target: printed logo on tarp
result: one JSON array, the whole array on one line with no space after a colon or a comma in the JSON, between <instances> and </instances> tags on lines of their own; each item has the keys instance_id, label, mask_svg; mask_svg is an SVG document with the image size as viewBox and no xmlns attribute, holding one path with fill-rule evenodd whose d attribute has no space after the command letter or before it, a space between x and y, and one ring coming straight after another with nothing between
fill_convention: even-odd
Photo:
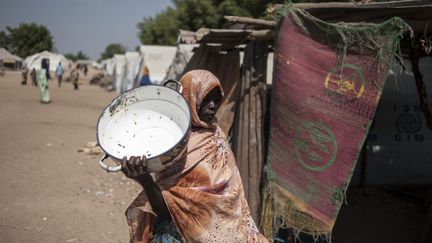
<instances>
[{"instance_id":1,"label":"printed logo on tarp","mask_svg":"<svg viewBox=\"0 0 432 243\"><path fill-rule=\"evenodd\" d=\"M402 131L410 134L417 133L421 128L422 123L419 114L411 114L406 112L399 115L396 119L396 126L399 133Z\"/></svg>"},{"instance_id":2,"label":"printed logo on tarp","mask_svg":"<svg viewBox=\"0 0 432 243\"><path fill-rule=\"evenodd\" d=\"M306 122L296 129L296 132L294 140L294 150L298 161L307 170L318 172L322 172L328 169L334 162L336 158L337 148L337 142L333 133L329 127L322 121L315 122Z\"/></svg>"},{"instance_id":3,"label":"printed logo on tarp","mask_svg":"<svg viewBox=\"0 0 432 243\"><path fill-rule=\"evenodd\" d=\"M394 105L394 111L397 112L403 111L395 118L395 124L397 132L394 136L394 140L397 142L424 142L424 136L421 132L422 126L422 120L420 115L422 110L416 105L412 107L406 104L405 104L401 106Z\"/></svg>"},{"instance_id":4,"label":"printed logo on tarp","mask_svg":"<svg viewBox=\"0 0 432 243\"><path fill-rule=\"evenodd\" d=\"M354 101L360 98L363 94L365 90L365 79L362 73L358 67L352 64L344 64L341 66L332 68L325 77L324 84L329 96L336 101L341 103L345 103Z\"/></svg>"}]
</instances>

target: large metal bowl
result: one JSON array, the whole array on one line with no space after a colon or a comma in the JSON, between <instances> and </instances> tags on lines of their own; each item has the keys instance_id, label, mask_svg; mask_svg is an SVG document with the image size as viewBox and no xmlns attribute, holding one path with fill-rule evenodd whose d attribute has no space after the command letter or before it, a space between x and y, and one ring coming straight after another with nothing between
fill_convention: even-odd
<instances>
[{"instance_id":1,"label":"large metal bowl","mask_svg":"<svg viewBox=\"0 0 432 243\"><path fill-rule=\"evenodd\" d=\"M100 164L103 169L110 172L116 172L121 170L121 166L118 165L114 167L108 166L104 161L109 157L117 161L121 160L125 156L146 156L147 160L147 167L149 172L158 172L169 166L171 162L182 155L186 150L191 123L191 115L189 105L182 95L182 88L181 84L173 80L169 80L164 84L175 83L179 90L176 90L163 86L152 85L144 86L131 90L115 98L104 110L98 119L97 128L97 140L105 155L100 159Z\"/></svg>"}]
</instances>

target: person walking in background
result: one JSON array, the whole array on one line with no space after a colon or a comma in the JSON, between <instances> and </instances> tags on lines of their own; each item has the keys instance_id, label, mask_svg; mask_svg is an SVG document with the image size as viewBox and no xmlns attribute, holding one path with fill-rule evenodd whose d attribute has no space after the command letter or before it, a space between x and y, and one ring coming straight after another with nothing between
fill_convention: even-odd
<instances>
[{"instance_id":1,"label":"person walking in background","mask_svg":"<svg viewBox=\"0 0 432 243\"><path fill-rule=\"evenodd\" d=\"M57 66L56 70L56 74L58 81L58 87L61 87L62 77L64 73L64 70L61 64L61 62L59 62L59 64Z\"/></svg>"},{"instance_id":2,"label":"person walking in background","mask_svg":"<svg viewBox=\"0 0 432 243\"><path fill-rule=\"evenodd\" d=\"M50 68L49 70L50 66L49 59L47 58L43 58L41 64L42 69L46 70L45 71L45 74L47 81L51 79L50 72Z\"/></svg>"},{"instance_id":3,"label":"person walking in background","mask_svg":"<svg viewBox=\"0 0 432 243\"><path fill-rule=\"evenodd\" d=\"M143 74L142 78L140 82L140 86L148 85L152 84L150 80L149 71L148 67L146 66L144 66L143 70Z\"/></svg>"},{"instance_id":4,"label":"person walking in background","mask_svg":"<svg viewBox=\"0 0 432 243\"><path fill-rule=\"evenodd\" d=\"M45 69L41 69L36 72L37 77L37 81L40 91L40 102L44 104L48 104L50 101L49 93L48 88L48 84L46 76L46 70Z\"/></svg>"},{"instance_id":5,"label":"person walking in background","mask_svg":"<svg viewBox=\"0 0 432 243\"><path fill-rule=\"evenodd\" d=\"M0 60L0 77L4 77L4 73L3 60Z\"/></svg>"},{"instance_id":6,"label":"person walking in background","mask_svg":"<svg viewBox=\"0 0 432 243\"><path fill-rule=\"evenodd\" d=\"M22 76L22 80L21 85L26 85L27 83L28 68L24 65L21 71Z\"/></svg>"},{"instance_id":7,"label":"person walking in background","mask_svg":"<svg viewBox=\"0 0 432 243\"><path fill-rule=\"evenodd\" d=\"M74 86L74 89L77 90L79 89L79 65L78 63L76 67L72 66L72 68L70 70L70 78Z\"/></svg>"},{"instance_id":8,"label":"person walking in background","mask_svg":"<svg viewBox=\"0 0 432 243\"><path fill-rule=\"evenodd\" d=\"M88 69L87 65L84 65L83 70L84 76L87 76Z\"/></svg>"},{"instance_id":9,"label":"person walking in background","mask_svg":"<svg viewBox=\"0 0 432 243\"><path fill-rule=\"evenodd\" d=\"M32 68L31 73L30 71L30 76L32 81L32 85L36 87L37 87L38 83L37 85L36 72L35 68Z\"/></svg>"}]
</instances>

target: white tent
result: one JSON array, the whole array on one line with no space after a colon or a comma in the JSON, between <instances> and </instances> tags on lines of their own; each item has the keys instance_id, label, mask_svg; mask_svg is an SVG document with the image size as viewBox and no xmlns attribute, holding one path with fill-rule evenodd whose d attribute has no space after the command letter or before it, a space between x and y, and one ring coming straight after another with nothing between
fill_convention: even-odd
<instances>
[{"instance_id":1,"label":"white tent","mask_svg":"<svg viewBox=\"0 0 432 243\"><path fill-rule=\"evenodd\" d=\"M177 47L176 53L169 67L167 74L166 79L179 79L181 74L182 74L187 64L190 60L194 53L193 50L200 46L197 44L179 44Z\"/></svg>"},{"instance_id":2,"label":"white tent","mask_svg":"<svg viewBox=\"0 0 432 243\"><path fill-rule=\"evenodd\" d=\"M141 66L143 62L143 58L141 54L137 52L128 52L125 54L126 62L127 60L126 73L124 82L125 90L133 89L132 88L138 83L137 81L140 76L140 71L142 70Z\"/></svg>"},{"instance_id":3,"label":"white tent","mask_svg":"<svg viewBox=\"0 0 432 243\"><path fill-rule=\"evenodd\" d=\"M178 47L172 46L167 46L145 45L140 45L140 51L144 58L144 63L149 69L151 82L155 84L160 84L167 75L168 70L171 63L172 63L176 53Z\"/></svg>"},{"instance_id":4,"label":"white tent","mask_svg":"<svg viewBox=\"0 0 432 243\"><path fill-rule=\"evenodd\" d=\"M28 57L24 60L24 65L30 70L34 68L37 69L35 70L41 69L41 63L42 59L46 58L50 60L49 61L50 65L49 70L53 72L55 71L58 64L60 62L65 70L67 70L72 67L73 63L61 54L53 53L46 51L42 51L44 52L37 53Z\"/></svg>"},{"instance_id":5,"label":"white tent","mask_svg":"<svg viewBox=\"0 0 432 243\"><path fill-rule=\"evenodd\" d=\"M119 94L125 91L122 86L123 80L125 78L126 72L127 61L125 55L117 54L115 54L113 58L114 60L114 71L113 75L114 77L115 89Z\"/></svg>"},{"instance_id":6,"label":"white tent","mask_svg":"<svg viewBox=\"0 0 432 243\"><path fill-rule=\"evenodd\" d=\"M114 75L115 61L115 59L113 58L107 58L109 59L102 60L101 63L102 69L107 75L112 76Z\"/></svg>"}]
</instances>

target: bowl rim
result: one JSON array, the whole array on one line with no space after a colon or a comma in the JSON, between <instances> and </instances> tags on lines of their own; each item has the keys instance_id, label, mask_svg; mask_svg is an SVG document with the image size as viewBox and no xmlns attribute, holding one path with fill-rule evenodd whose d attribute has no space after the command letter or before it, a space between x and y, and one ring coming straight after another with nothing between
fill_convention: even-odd
<instances>
[{"instance_id":1,"label":"bowl rim","mask_svg":"<svg viewBox=\"0 0 432 243\"><path fill-rule=\"evenodd\" d=\"M149 84L151 85L147 85L134 88L127 91L114 97L112 101L107 105L105 107L102 111L98 118L96 126L96 137L97 143L104 153L117 160L122 160L122 158L118 158L117 156L111 154L101 145L99 135L99 127L100 121L103 116L109 107L119 98L123 96L127 96L129 94L133 92L137 92L138 89L144 89L150 86L167 89L180 95L180 96L185 102L187 106L188 119L189 121L188 126L180 140L167 150L159 154L153 155L149 157L147 157L147 161L148 160L158 157L167 153L168 153L175 148L184 140L186 136L189 136L192 121L190 104L189 103L185 98L182 93L180 93L176 90L173 89L166 86L159 85L153 84Z\"/></svg>"}]
</instances>

